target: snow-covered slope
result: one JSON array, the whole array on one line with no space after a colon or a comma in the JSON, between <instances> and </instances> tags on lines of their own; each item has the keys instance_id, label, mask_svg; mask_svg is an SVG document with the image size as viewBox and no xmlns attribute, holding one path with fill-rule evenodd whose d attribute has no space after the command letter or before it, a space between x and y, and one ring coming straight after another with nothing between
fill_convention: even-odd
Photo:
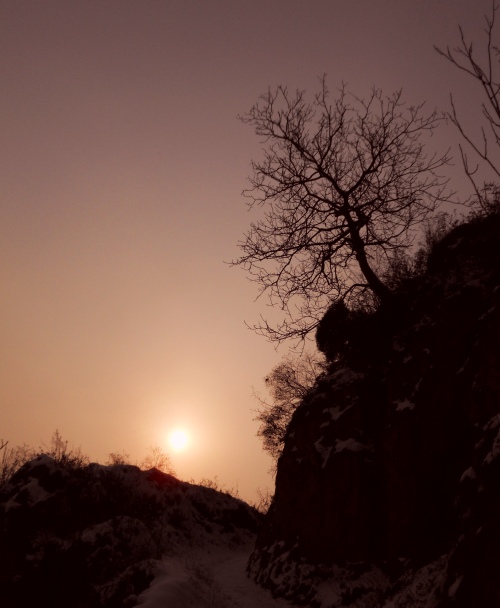
<instances>
[{"instance_id":1,"label":"snow-covered slope","mask_svg":"<svg viewBox=\"0 0 500 608\"><path fill-rule=\"evenodd\" d=\"M150 608L219 607L282 606L287 604L274 599L246 576L246 564L255 541L255 534L261 516L244 502L213 489L182 482L155 469L145 472L132 465L103 466L96 464L75 467L41 454L17 472L0 493L0 605L11 608L60 607L131 607L137 605Z\"/></svg>"}]
</instances>

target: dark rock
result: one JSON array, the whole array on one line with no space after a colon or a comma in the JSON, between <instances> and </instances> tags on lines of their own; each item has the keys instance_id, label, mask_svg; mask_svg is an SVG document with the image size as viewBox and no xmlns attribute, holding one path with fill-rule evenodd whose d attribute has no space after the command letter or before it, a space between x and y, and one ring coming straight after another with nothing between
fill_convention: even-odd
<instances>
[{"instance_id":1,"label":"dark rock","mask_svg":"<svg viewBox=\"0 0 500 608\"><path fill-rule=\"evenodd\" d=\"M46 455L41 455L22 467L0 491L0 594L2 604L14 608L25 608L29 606L50 606L54 608L115 608L135 605L137 597L151 582L160 558L169 550L195 544L247 541L257 528L259 514L242 501L215 490L183 482L156 469L144 471L133 465L104 466L96 464L69 467ZM231 540L225 535L230 530Z\"/></svg>"},{"instance_id":2,"label":"dark rock","mask_svg":"<svg viewBox=\"0 0 500 608\"><path fill-rule=\"evenodd\" d=\"M318 584L317 567L330 569L330 577L344 567L336 585L351 585L334 606L382 606L390 597L410 598L417 605L417 578L425 576L429 584L418 587L439 598L437 606L500 606L500 579L494 574L500 567L500 429L500 216L494 215L457 227L436 246L430 258L427 275L363 322L364 338L358 337L297 409L291 421L277 472L275 496L248 567L256 580L293 600L305 596L321 605L314 590ZM360 562L382 573L368 601L369 588L350 567ZM302 571L295 585L291 579L286 589L282 583L286 564Z\"/></svg>"}]
</instances>

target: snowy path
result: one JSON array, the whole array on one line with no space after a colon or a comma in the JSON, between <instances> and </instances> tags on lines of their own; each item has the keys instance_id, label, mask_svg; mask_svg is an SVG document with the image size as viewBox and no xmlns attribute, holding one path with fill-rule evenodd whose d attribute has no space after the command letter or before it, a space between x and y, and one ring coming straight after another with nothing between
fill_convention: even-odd
<instances>
[{"instance_id":1,"label":"snowy path","mask_svg":"<svg viewBox=\"0 0 500 608\"><path fill-rule=\"evenodd\" d=\"M245 570L249 555L253 548L253 543L242 548L232 549L217 547L213 549L199 548L175 557L164 558L162 567L150 587L139 596L137 605L145 608L281 608L292 606L287 601L272 598L271 594L258 586L246 576Z\"/></svg>"}]
</instances>

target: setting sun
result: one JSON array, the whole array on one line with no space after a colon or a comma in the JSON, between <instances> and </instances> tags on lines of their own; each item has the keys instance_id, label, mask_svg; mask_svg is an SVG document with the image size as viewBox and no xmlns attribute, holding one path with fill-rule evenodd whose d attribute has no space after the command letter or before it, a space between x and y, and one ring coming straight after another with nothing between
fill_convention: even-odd
<instances>
[{"instance_id":1,"label":"setting sun","mask_svg":"<svg viewBox=\"0 0 500 608\"><path fill-rule=\"evenodd\" d=\"M176 451L180 451L184 450L187 446L189 442L188 434L184 430L180 429L174 429L169 435L169 444L172 449Z\"/></svg>"}]
</instances>

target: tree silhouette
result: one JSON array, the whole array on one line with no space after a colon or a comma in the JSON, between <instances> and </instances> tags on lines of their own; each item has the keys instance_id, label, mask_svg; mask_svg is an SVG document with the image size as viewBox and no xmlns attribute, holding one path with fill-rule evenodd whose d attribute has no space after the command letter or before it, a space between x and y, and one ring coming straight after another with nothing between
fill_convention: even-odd
<instances>
[{"instance_id":1,"label":"tree silhouette","mask_svg":"<svg viewBox=\"0 0 500 608\"><path fill-rule=\"evenodd\" d=\"M268 92L240 119L253 127L264 143L263 160L252 162L251 188L245 191L250 207L263 206L263 213L239 243L243 255L232 263L244 267L273 305L278 305L284 313L285 319L274 327L264 319L252 328L273 341L280 342L289 338L304 339L317 325L323 313L334 300L359 301L368 291L378 300L390 299L391 291L381 278L379 270L391 256L412 243L415 229L435 211L437 205L446 198L444 192L446 181L438 172L449 161L446 155L426 155L423 138L436 128L440 117L434 112L425 116L422 105L408 107L402 100L401 91L385 97L379 89L374 89L366 100L349 95L344 85L336 98L332 100L323 77L320 90L309 103L303 90L291 95L285 86Z\"/></svg>"},{"instance_id":2,"label":"tree silhouette","mask_svg":"<svg viewBox=\"0 0 500 608\"><path fill-rule=\"evenodd\" d=\"M461 26L459 26L460 40L459 45L453 48L447 47L445 51L435 46L436 51L456 67L476 80L482 90L483 98L481 105L481 112L485 126L481 127L479 137L474 137L467 131L460 118L452 94L450 97L451 111L446 113L447 118L456 126L467 146L479 160L475 163L471 163L467 153L463 146L459 146L465 172L473 186L479 202L486 204L488 196L491 192L491 183L482 188L477 182L476 175L479 168L479 162L484 162L493 172L496 179L500 178L500 163L498 159L500 139L500 49L494 42L495 17L499 6L493 2L491 16L485 16L486 25L485 30L486 37L482 61L479 59L477 49L472 42L468 41Z\"/></svg>"},{"instance_id":3,"label":"tree silhouette","mask_svg":"<svg viewBox=\"0 0 500 608\"><path fill-rule=\"evenodd\" d=\"M265 383L272 400L269 402L255 394L260 404L256 418L261 423L257 435L263 439L263 449L271 455L276 463L282 452L287 429L293 413L300 403L309 392L318 378L326 370L326 361L317 353L306 352L300 357L287 356L275 367L265 379Z\"/></svg>"}]
</instances>

